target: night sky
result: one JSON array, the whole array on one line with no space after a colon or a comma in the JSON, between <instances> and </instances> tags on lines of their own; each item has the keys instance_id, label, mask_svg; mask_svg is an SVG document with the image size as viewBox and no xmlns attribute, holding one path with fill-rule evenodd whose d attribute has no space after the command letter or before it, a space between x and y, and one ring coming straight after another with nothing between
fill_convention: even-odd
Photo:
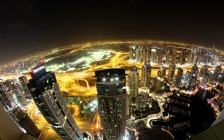
<instances>
[{"instance_id":1,"label":"night sky","mask_svg":"<svg viewBox=\"0 0 224 140\"><path fill-rule=\"evenodd\" d=\"M53 48L60 47L71 44L94 41L113 40L131 40L139 39L162 40L183 42L208 46L211 47L214 41L217 48L224 48L224 9L222 5L216 2L197 2L186 0L178 0L174 1L164 0L155 0L151 2L148 2L140 0L124 0L120 3L119 0L106 0L102 1L92 0L82 0L82 2L74 2L79 0L68 1L64 0L0 0L0 65L33 53Z\"/></svg>"}]
</instances>

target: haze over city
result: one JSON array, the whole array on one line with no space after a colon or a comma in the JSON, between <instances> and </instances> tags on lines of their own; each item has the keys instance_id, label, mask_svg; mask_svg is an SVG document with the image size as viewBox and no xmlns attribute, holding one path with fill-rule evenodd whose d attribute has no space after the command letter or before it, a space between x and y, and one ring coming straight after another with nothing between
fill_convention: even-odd
<instances>
[{"instance_id":1,"label":"haze over city","mask_svg":"<svg viewBox=\"0 0 224 140\"><path fill-rule=\"evenodd\" d=\"M27 55L52 48L61 47L66 45L70 45L74 43L81 43L94 41L113 40L135 40L137 39L175 41L203 45L211 47L214 41L217 48L221 49L224 44L223 37L223 23L224 25L223 8L216 2L212 2L176 1L161 1L147 2L142 0L138 1L134 0L121 2L116 0L100 1L91 1L87 0L82 2L68 1L63 2L55 0L44 1L42 0L25 0L21 1L17 0L7 0L0 3L0 55L0 64L4 64Z\"/></svg>"}]
</instances>

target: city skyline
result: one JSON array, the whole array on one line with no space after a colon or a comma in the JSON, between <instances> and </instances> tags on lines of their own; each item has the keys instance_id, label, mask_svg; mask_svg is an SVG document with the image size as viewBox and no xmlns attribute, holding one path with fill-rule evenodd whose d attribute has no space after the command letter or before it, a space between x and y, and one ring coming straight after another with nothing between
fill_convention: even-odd
<instances>
[{"instance_id":1,"label":"city skyline","mask_svg":"<svg viewBox=\"0 0 224 140\"><path fill-rule=\"evenodd\" d=\"M204 139L222 139L224 136L222 132L224 120L224 71L224 9L221 3L217 1L169 0L158 0L154 1L140 0L86 0L82 1L40 0L5 0L0 2L0 111L3 115L0 136L0 140L10 139L17 140L31 139L36 140L143 140L155 139L164 140Z\"/></svg>"},{"instance_id":2,"label":"city skyline","mask_svg":"<svg viewBox=\"0 0 224 140\"><path fill-rule=\"evenodd\" d=\"M0 26L0 46L1 50L0 55L0 65L4 64L37 52L68 45L75 43L80 43L96 41L115 40L132 40L145 39L183 42L212 47L213 41L217 49L222 49L224 44L222 37L223 37L223 9L219 3L214 1L214 2L170 1L147 2L143 0L137 1L136 0L119 2L115 0L110 0L106 2L99 1L71 2L63 2L50 0L49 2L39 0L27 1L12 1L1 2L0 7L1 11L0 18L1 21Z\"/></svg>"},{"instance_id":3,"label":"city skyline","mask_svg":"<svg viewBox=\"0 0 224 140\"><path fill-rule=\"evenodd\" d=\"M35 136L39 134L37 130L41 132L38 138L42 140L56 139L60 139L59 135L67 139L74 139L76 135L70 135L66 132L71 130L66 123L71 124L73 118L80 130L76 129L84 138L95 139L101 139L104 137L111 139L127 139L146 138L160 139L163 137L170 139L184 139L193 137L211 126L212 127L218 122L223 114L223 84L224 78L223 53L214 48L210 49L201 46L171 42L142 40L142 41L93 42L89 43L75 45L68 47L55 49L41 53L6 66L0 70L1 75L0 98L1 103L4 107L5 111L11 115L19 125L22 130L25 129L31 134ZM26 125L33 121L35 125ZM23 121L20 119L24 117L28 118ZM18 114L22 114L20 118ZM31 128L26 126L34 126Z\"/></svg>"}]
</instances>

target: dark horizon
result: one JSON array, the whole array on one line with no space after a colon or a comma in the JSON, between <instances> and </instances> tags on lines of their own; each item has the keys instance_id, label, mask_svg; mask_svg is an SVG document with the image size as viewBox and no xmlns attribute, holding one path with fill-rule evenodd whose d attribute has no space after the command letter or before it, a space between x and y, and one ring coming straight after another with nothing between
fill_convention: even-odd
<instances>
[{"instance_id":1,"label":"dark horizon","mask_svg":"<svg viewBox=\"0 0 224 140\"><path fill-rule=\"evenodd\" d=\"M214 41L216 48L222 49L224 45L223 36L224 38L224 20L223 9L219 3L211 2L196 3L192 1L172 1L168 2L162 1L148 3L144 1L135 1L135 0L119 2L115 0L109 0L105 2L101 1L94 2L87 0L81 3L68 1L61 3L58 1L51 0L47 1L39 0L31 0L33 1L24 0L21 2L18 0L11 0L0 3L0 65L7 63L16 59L24 57L31 54L50 49L78 43L82 43L94 41L117 40L159 40L181 42L192 44L202 45L206 47L212 47Z\"/></svg>"}]
</instances>

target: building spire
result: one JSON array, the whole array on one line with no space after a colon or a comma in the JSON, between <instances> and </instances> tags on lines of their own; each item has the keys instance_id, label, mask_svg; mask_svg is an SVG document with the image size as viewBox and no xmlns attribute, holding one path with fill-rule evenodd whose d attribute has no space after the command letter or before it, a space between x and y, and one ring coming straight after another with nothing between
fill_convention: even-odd
<instances>
[{"instance_id":1,"label":"building spire","mask_svg":"<svg viewBox=\"0 0 224 140\"><path fill-rule=\"evenodd\" d=\"M213 40L213 49L215 49L215 42Z\"/></svg>"}]
</instances>

